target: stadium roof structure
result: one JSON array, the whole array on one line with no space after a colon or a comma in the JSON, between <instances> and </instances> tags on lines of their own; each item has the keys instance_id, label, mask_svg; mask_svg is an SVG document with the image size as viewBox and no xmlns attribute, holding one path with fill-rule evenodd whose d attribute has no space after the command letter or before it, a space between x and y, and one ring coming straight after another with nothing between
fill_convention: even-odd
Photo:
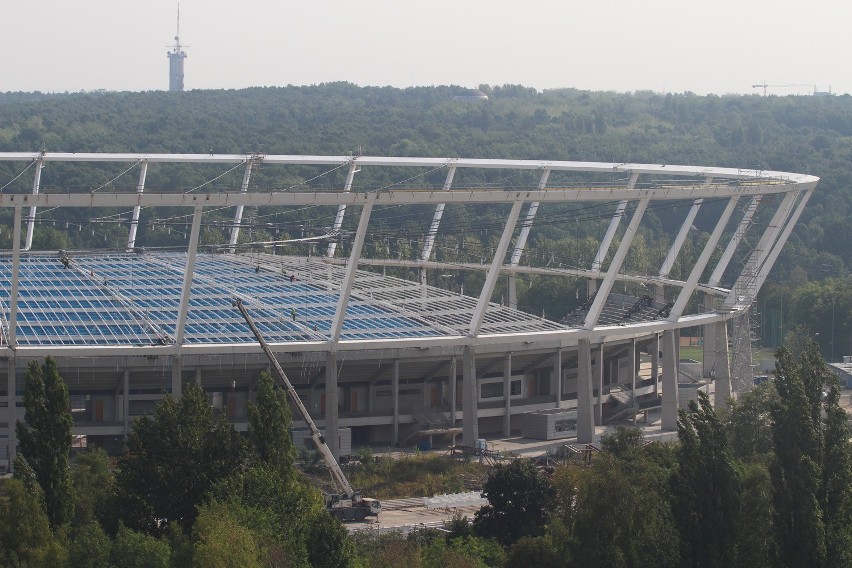
<instances>
[{"instance_id":1,"label":"stadium roof structure","mask_svg":"<svg viewBox=\"0 0 852 568\"><path fill-rule=\"evenodd\" d=\"M351 156L281 156L254 154L76 154L42 153L0 153L0 162L23 162L35 172L32 191L0 191L0 207L13 210L12 250L0 256L2 352L20 355L62 354L254 352L258 349L238 312L230 304L241 297L275 350L313 351L548 342L569 346L581 339L626 337L723 320L751 305L819 180L813 176L783 172L690 166L559 161ZM238 253L245 206L290 211L317 205L338 208L328 235L340 235L347 208L361 209L347 257L339 257L335 241L322 256ZM565 202L594 203L614 210L591 265L560 268L521 263L539 208ZM31 251L38 208L97 208L132 208L126 251ZM491 302L500 274L513 278L525 273L595 280L597 292L566 324L551 321ZM433 251L445 206L491 204L503 207L499 241L480 263L436 261ZM368 258L364 249L373 210L404 205L435 211L423 229L422 248L415 259ZM660 269L652 274L632 274L623 269L645 212L656 203L675 201L691 203ZM141 208L186 208L190 213L188 243L184 253L141 251L135 238ZM122 190L110 180L96 190L77 191L64 187L41 188L41 170L54 162L88 166L116 163L139 169L138 183ZM174 164L245 169L241 185L223 191L204 188L205 184L186 190L164 186L152 192L148 166ZM485 273L481 294L472 297L358 268L392 266L429 270L475 270ZM309 167L346 171L346 180L338 187L318 189L306 184L263 191L251 190L250 177L262 164L264 169ZM671 278L672 269L704 200L723 205L715 225L685 280ZM201 222L206 212L234 208L229 240L216 254L198 251ZM525 186L453 185L456 173L496 169L539 173L538 181ZM671 302L616 297L612 294L616 281L674 290ZM358 189L352 181L362 168L375 168L406 181ZM409 182L425 169L446 172L443 184L414 186ZM718 299L704 311L688 313L689 299L700 292ZM761 226L755 214L759 205L777 205ZM733 255L745 258L730 279ZM613 317L612 307L620 301L626 312ZM733 285L720 286L726 273Z\"/></svg>"}]
</instances>

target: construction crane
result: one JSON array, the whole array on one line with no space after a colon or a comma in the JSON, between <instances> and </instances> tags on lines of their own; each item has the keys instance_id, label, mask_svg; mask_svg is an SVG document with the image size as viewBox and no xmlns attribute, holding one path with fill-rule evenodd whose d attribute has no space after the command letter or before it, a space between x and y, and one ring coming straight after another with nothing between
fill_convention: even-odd
<instances>
[{"instance_id":1,"label":"construction crane","mask_svg":"<svg viewBox=\"0 0 852 568\"><path fill-rule=\"evenodd\" d=\"M381 504L379 500L362 497L360 493L354 490L326 443L325 438L318 429L290 381L286 375L240 299L235 299L234 306L238 308L286 389L288 394L308 426L311 438L322 457L340 493L336 494L329 494L325 496L325 504L327 511L341 521L362 521L368 516L378 517L381 510ZM332 435L338 435L335 431Z\"/></svg>"},{"instance_id":2,"label":"construction crane","mask_svg":"<svg viewBox=\"0 0 852 568\"><path fill-rule=\"evenodd\" d=\"M770 84L765 81L763 83L757 84L752 85L752 88L763 88L763 96L767 96L767 88L775 88L798 87L812 87L808 84Z\"/></svg>"}]
</instances>

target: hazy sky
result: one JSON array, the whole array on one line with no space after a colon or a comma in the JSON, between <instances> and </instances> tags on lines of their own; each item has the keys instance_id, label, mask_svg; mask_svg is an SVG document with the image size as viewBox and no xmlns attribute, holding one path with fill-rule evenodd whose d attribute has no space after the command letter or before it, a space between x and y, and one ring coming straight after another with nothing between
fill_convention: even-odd
<instances>
[{"instance_id":1,"label":"hazy sky","mask_svg":"<svg viewBox=\"0 0 852 568\"><path fill-rule=\"evenodd\" d=\"M852 4L846 0L737 0L694 1L686 0L426 0L349 0L181 0L181 41L186 46L185 89L205 89L314 84L335 81L381 86L519 84L540 89L568 87L596 90L716 93L755 93L754 83L799 84L804 86L768 88L773 94L807 94L814 88L852 93L852 35L848 30L852 15ZM57 92L104 89L114 91L167 90L168 84L167 46L174 42L177 2L170 0L2 0L3 31L0 35L0 90Z\"/></svg>"}]
</instances>

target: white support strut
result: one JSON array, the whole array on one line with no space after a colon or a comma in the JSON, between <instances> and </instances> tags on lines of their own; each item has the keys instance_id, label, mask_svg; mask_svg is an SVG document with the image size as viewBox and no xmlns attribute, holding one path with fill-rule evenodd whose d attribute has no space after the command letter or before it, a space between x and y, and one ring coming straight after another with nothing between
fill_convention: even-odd
<instances>
[{"instance_id":1,"label":"white support strut","mask_svg":"<svg viewBox=\"0 0 852 568\"><path fill-rule=\"evenodd\" d=\"M195 270L194 268L198 245L203 205L195 205L190 237L187 254L187 258L175 331L175 342L178 347L183 345L184 333L193 278Z\"/></svg>"},{"instance_id":2,"label":"white support strut","mask_svg":"<svg viewBox=\"0 0 852 568\"><path fill-rule=\"evenodd\" d=\"M659 277L664 278L668 277L671 270L684 243L689 233L693 226L694 221L703 202L703 199L696 199L691 206L669 251L659 271ZM707 178L704 185L708 185L712 182L712 178Z\"/></svg>"},{"instance_id":3,"label":"white support strut","mask_svg":"<svg viewBox=\"0 0 852 568\"><path fill-rule=\"evenodd\" d=\"M745 211L738 227L733 235L708 281L708 285L712 287L718 286L724 273L738 246L750 226L752 218L761 200L761 195L756 195L750 202Z\"/></svg>"},{"instance_id":4,"label":"white support strut","mask_svg":"<svg viewBox=\"0 0 852 568\"><path fill-rule=\"evenodd\" d=\"M356 162L356 158L352 158L343 190L344 194L350 192L354 178L354 174L361 170ZM345 204L340 204L338 208L332 228L332 232L336 233L341 230L347 205ZM335 254L337 246L337 242L332 242L328 244L327 253L327 257L333 258Z\"/></svg>"},{"instance_id":5,"label":"white support strut","mask_svg":"<svg viewBox=\"0 0 852 568\"><path fill-rule=\"evenodd\" d=\"M680 292L670 311L669 321L676 322L683 312L706 266L710 259L733 212L739 197L735 196L730 199L726 207L718 220L716 225L701 254L695 263L686 283Z\"/></svg>"},{"instance_id":6,"label":"white support strut","mask_svg":"<svg viewBox=\"0 0 852 568\"><path fill-rule=\"evenodd\" d=\"M16 335L17 329L17 319L19 292L20 271L21 231L21 206L17 205L14 209L14 214L12 240L13 251L11 283L11 288L9 300L10 312L8 324L8 338L9 346L13 349L17 347ZM10 407L15 406L10 403Z\"/></svg>"},{"instance_id":7,"label":"white support strut","mask_svg":"<svg viewBox=\"0 0 852 568\"><path fill-rule=\"evenodd\" d=\"M363 206L361 215L344 277L341 284L340 293L329 335L329 343L335 343L339 341L344 319L355 277L368 226L372 208L372 201L367 201Z\"/></svg>"},{"instance_id":8,"label":"white support strut","mask_svg":"<svg viewBox=\"0 0 852 568\"><path fill-rule=\"evenodd\" d=\"M585 329L593 329L600 315L632 242L637 232L650 198L646 197L639 201L634 212L629 225L611 262L606 275L587 314L583 327Z\"/></svg>"},{"instance_id":9,"label":"white support strut","mask_svg":"<svg viewBox=\"0 0 852 568\"><path fill-rule=\"evenodd\" d=\"M229 245L231 245L230 251L233 252L238 241L243 214L245 206L241 204L237 206L232 227L229 241ZM241 184L240 191L241 195L247 192L251 178L254 161L253 159L247 160L243 178Z\"/></svg>"},{"instance_id":10,"label":"white support strut","mask_svg":"<svg viewBox=\"0 0 852 568\"><path fill-rule=\"evenodd\" d=\"M600 244L599 249L592 263L592 270L600 272L604 261L621 220L627 207L628 200L624 199L618 205L616 211L613 216L603 239ZM633 189L639 177L639 173L633 173L627 185L627 189Z\"/></svg>"},{"instance_id":11,"label":"white support strut","mask_svg":"<svg viewBox=\"0 0 852 568\"><path fill-rule=\"evenodd\" d=\"M507 218L507 222L490 266L481 292L469 326L468 335L476 338L483 322L486 310L492 294L509 246L513 232L523 204L523 201L515 201Z\"/></svg>"},{"instance_id":12,"label":"white support strut","mask_svg":"<svg viewBox=\"0 0 852 568\"><path fill-rule=\"evenodd\" d=\"M28 223L27 225L26 238L24 248L25 252L31 250L33 237L37 206L35 205L30 207L27 219ZM44 166L44 161L40 156L36 161L36 168L34 174L34 178L32 191L32 195L38 195L40 187L40 183L41 173Z\"/></svg>"},{"instance_id":13,"label":"white support strut","mask_svg":"<svg viewBox=\"0 0 852 568\"><path fill-rule=\"evenodd\" d=\"M128 239L127 248L128 251L132 251L135 247L136 238L141 208L140 204L136 204L133 209ZM141 167L137 187L137 194L140 195L144 192L144 189L148 167L148 163L145 159L141 161Z\"/></svg>"}]
</instances>

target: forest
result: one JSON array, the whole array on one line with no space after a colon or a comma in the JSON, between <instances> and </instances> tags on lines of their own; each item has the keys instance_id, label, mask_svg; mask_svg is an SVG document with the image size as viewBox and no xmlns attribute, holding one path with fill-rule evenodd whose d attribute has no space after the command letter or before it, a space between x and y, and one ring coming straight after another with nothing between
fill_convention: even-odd
<instances>
[{"instance_id":1,"label":"forest","mask_svg":"<svg viewBox=\"0 0 852 568\"><path fill-rule=\"evenodd\" d=\"M852 352L852 249L848 248L852 143L852 98L848 96L699 96L691 93L595 92L567 89L541 91L516 85L480 86L490 99L466 102L453 97L464 90L455 86L406 88L360 87L346 82L321 85L177 92L0 93L0 151L222 153L253 153L469 157L663 163L769 169L814 174L822 181L756 302L752 321L764 347L778 348L787 332L804 325L819 343L823 355L834 360ZM592 257L612 211L579 213L567 206L556 215L565 222L542 223L533 230L524 263L575 266ZM127 233L127 224L94 223L85 210L60 217L40 212L35 248L53 249L120 246ZM496 236L493 211L467 207L448 210L445 225L469 228L465 232L439 233L436 255L478 261ZM540 276L525 276L518 285L521 308L558 320L582 301L577 285ZM635 242L627 269L641 274L656 270L669 245L667 236L685 215L685 207L651 212ZM377 212L373 217L381 229L367 246L368 254L406 257L416 250L430 219L400 215L384 218ZM121 170L48 167L42 174L42 190L102 190ZM256 188L341 187L345 171L325 176L311 169L281 180L260 169L253 178ZM169 212L143 212L139 241L150 247L183 244L179 225L168 225ZM207 183L213 175L187 167L162 172L162 191L185 191ZM329 226L333 211L318 210L313 214L277 216L276 233L293 234L307 226ZM707 206L696 220L697 236L688 243L671 275L680 276L711 227L715 209ZM31 192L32 177L19 163L0 163L0 191ZM538 181L534 173L506 178L498 173L457 183L531 187ZM405 187L405 181L364 173L354 188ZM206 185L207 190L239 187L239 170ZM441 184L444 172L426 172L412 183ZM0 248L9 248L9 210L0 229ZM206 227L202 242L222 242L224 231ZM111 187L131 190L136 178L125 175ZM477 277L472 274L466 289L476 291ZM273 229L258 227L255 238Z\"/></svg>"},{"instance_id":2,"label":"forest","mask_svg":"<svg viewBox=\"0 0 852 568\"><path fill-rule=\"evenodd\" d=\"M621 426L605 435L591 459L542 462L507 456L488 471L480 490L488 502L470 518L456 515L441 528L379 534L369 529L352 534L323 507L322 497L306 473L311 459L297 453L289 433L292 420L285 393L264 372L250 408L247 435L240 435L221 413L214 413L199 385L186 384L181 397L164 396L152 415L135 419L125 453L112 463L102 448L71 451L72 431L68 390L52 358L29 363L23 400L26 422L16 424L20 450L16 457L14 477L0 483L0 563L4 566L90 568L248 567L381 568L470 568L532 566L540 568L723 568L843 568L852 565L852 466L848 422L838 380L810 341L798 351L779 350L775 380L760 385L717 413L704 393L679 412L677 443L645 442L641 429ZM370 476L390 485L417 468L429 472L406 490L429 494L449 488L435 466L447 456L415 461L373 457L364 450L356 482Z\"/></svg>"}]
</instances>

